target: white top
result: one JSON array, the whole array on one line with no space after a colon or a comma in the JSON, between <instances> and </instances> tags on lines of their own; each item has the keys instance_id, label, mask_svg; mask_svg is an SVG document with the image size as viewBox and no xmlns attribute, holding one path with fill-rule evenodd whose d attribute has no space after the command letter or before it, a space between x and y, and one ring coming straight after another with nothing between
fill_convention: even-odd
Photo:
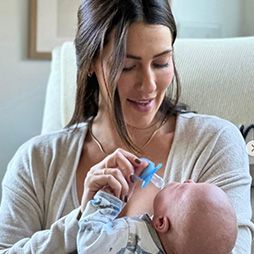
<instances>
[{"instance_id":1,"label":"white top","mask_svg":"<svg viewBox=\"0 0 254 254\"><path fill-rule=\"evenodd\" d=\"M79 125L75 133L70 129L64 129L60 131L36 137L21 146L9 164L3 183L2 200L0 210L0 253L69 253L76 250L76 238L78 230L78 222L76 218L79 211L79 205L76 188L76 172L85 136L87 132L87 123ZM172 181L181 182L190 178L197 182L208 182L213 183L222 188L228 195L236 210L239 228L236 246L233 252L235 254L247 254L251 252L251 229L252 231L250 195L251 178L249 174L248 156L245 147L245 143L238 129L231 123L216 117L190 113L178 115L177 120L174 139L168 158L164 178L165 182Z\"/></svg>"}]
</instances>

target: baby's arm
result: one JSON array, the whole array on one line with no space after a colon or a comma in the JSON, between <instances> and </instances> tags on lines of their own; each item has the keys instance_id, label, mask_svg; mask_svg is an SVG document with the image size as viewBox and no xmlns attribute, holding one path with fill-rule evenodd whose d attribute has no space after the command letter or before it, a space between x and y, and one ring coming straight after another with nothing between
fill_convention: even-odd
<instances>
[{"instance_id":1,"label":"baby's arm","mask_svg":"<svg viewBox=\"0 0 254 254\"><path fill-rule=\"evenodd\" d=\"M88 254L100 253L115 253L119 251L123 248L126 248L131 226L135 233L140 231L136 230L138 226L136 220L127 220L124 218L117 218L121 211L124 205L122 198L126 203L126 196L130 197L131 193L130 189L135 186L128 183L122 172L110 169L93 172L92 170L87 177L84 191L85 200L82 204L86 206L79 221L79 229L77 237L77 249L78 253L84 253ZM92 196L94 198L89 201Z\"/></svg>"},{"instance_id":2,"label":"baby's arm","mask_svg":"<svg viewBox=\"0 0 254 254\"><path fill-rule=\"evenodd\" d=\"M120 213L125 203L118 197L122 196L123 191L121 191L123 187L122 183L126 184L126 180L119 177L117 178L113 175L108 176L104 174L99 176L92 174L88 179L89 182L86 192L89 198L95 191L96 193L92 200L88 201L79 221L79 228L77 238L77 247L78 253L95 253L99 249L101 253L108 253L111 247L117 248L119 245L119 249L126 244L128 232L128 226L124 219L116 219ZM114 193L114 195L109 193L108 192Z\"/></svg>"},{"instance_id":3,"label":"baby's arm","mask_svg":"<svg viewBox=\"0 0 254 254\"><path fill-rule=\"evenodd\" d=\"M85 181L84 186L84 190L81 203L81 212L83 212L85 208L87 203L92 199L99 190L102 190L109 193L122 200L126 200L126 198L129 194L129 184L126 179L121 170L116 168L104 168L106 169L96 170L90 170L87 175Z\"/></svg>"}]
</instances>

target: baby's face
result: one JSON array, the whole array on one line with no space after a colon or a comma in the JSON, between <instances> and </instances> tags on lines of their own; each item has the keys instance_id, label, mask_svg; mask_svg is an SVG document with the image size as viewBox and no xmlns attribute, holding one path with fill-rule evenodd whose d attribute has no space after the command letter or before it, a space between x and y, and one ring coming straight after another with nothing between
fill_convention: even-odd
<instances>
[{"instance_id":1,"label":"baby's face","mask_svg":"<svg viewBox=\"0 0 254 254\"><path fill-rule=\"evenodd\" d=\"M181 211L181 207L183 204L187 202L191 202L193 195L197 196L198 195L202 195L202 188L207 185L209 184L207 183L195 183L195 182L191 180L187 180L182 183L175 182L171 182L167 185L159 192L155 198L154 203L154 212L155 214L158 210L160 213L177 213Z\"/></svg>"},{"instance_id":2,"label":"baby's face","mask_svg":"<svg viewBox=\"0 0 254 254\"><path fill-rule=\"evenodd\" d=\"M182 183L176 182L171 182L164 187L158 194L156 198L160 202L174 203L179 201L186 193L191 191L196 187L196 183L191 180L187 180Z\"/></svg>"},{"instance_id":3,"label":"baby's face","mask_svg":"<svg viewBox=\"0 0 254 254\"><path fill-rule=\"evenodd\" d=\"M202 213L198 207L200 204L204 204L208 207L214 207L218 208L222 206L220 209L231 209L229 201L226 195L221 189L214 185L207 183L196 183L191 180L187 180L182 183L175 182L171 182L162 189L156 196L154 200L154 215L165 215L169 217L174 218L174 216L179 217L184 214L191 212Z\"/></svg>"}]
</instances>

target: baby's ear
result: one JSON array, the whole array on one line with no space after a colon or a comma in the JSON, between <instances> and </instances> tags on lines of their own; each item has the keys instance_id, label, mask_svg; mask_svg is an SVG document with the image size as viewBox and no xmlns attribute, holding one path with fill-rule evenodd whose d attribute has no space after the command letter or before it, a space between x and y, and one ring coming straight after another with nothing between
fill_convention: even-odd
<instances>
[{"instance_id":1,"label":"baby's ear","mask_svg":"<svg viewBox=\"0 0 254 254\"><path fill-rule=\"evenodd\" d=\"M166 216L157 216L159 217L154 217L153 219L153 223L156 230L157 231L161 233L165 233L169 231L170 229L171 224L169 218Z\"/></svg>"}]
</instances>

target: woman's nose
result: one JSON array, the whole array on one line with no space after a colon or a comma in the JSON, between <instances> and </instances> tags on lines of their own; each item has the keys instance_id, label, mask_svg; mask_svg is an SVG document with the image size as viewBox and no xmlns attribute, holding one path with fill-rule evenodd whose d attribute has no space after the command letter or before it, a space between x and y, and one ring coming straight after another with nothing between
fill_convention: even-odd
<instances>
[{"instance_id":1,"label":"woman's nose","mask_svg":"<svg viewBox=\"0 0 254 254\"><path fill-rule=\"evenodd\" d=\"M156 82L155 75L152 70L149 69L145 70L144 69L143 73L142 78L140 86L140 90L141 88L144 92L148 93L151 93L155 91L156 89Z\"/></svg>"}]
</instances>

